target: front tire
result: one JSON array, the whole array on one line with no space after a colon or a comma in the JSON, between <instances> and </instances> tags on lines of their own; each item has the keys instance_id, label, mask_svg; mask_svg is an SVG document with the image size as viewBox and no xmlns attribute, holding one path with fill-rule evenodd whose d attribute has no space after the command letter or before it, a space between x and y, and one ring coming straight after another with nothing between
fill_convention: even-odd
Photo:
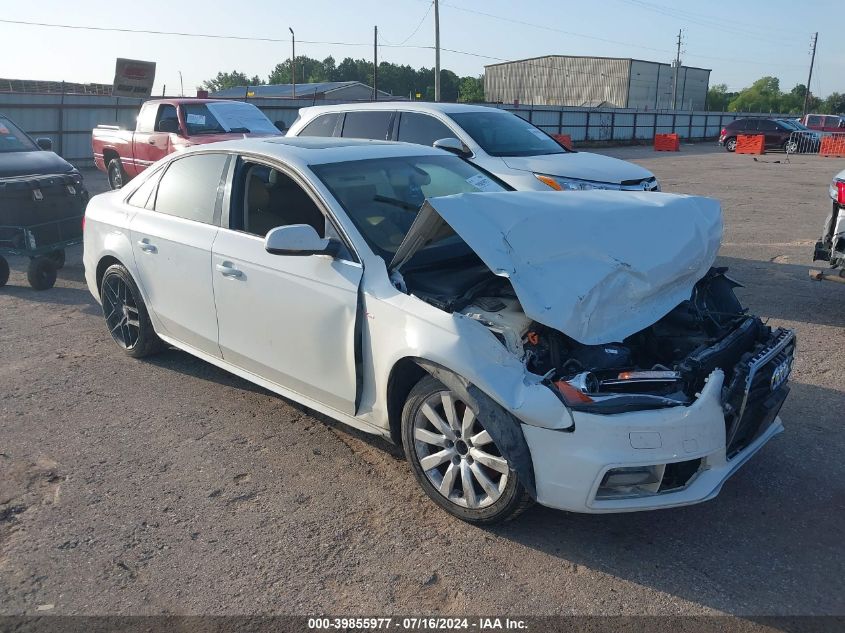
<instances>
[{"instance_id":1,"label":"front tire","mask_svg":"<svg viewBox=\"0 0 845 633\"><path fill-rule=\"evenodd\" d=\"M114 264L107 269L103 276L100 290L103 313L109 331L116 344L130 357L139 358L158 352L163 348L163 344L154 331L149 315L138 288L127 269L122 264Z\"/></svg>"},{"instance_id":2,"label":"front tire","mask_svg":"<svg viewBox=\"0 0 845 633\"><path fill-rule=\"evenodd\" d=\"M121 189L127 181L126 173L119 158L115 158L109 161L107 168L109 183L112 190Z\"/></svg>"},{"instance_id":3,"label":"front tire","mask_svg":"<svg viewBox=\"0 0 845 633\"><path fill-rule=\"evenodd\" d=\"M726 139L724 144L726 151L731 152L735 152L737 144L737 141L735 137L731 137Z\"/></svg>"},{"instance_id":4,"label":"front tire","mask_svg":"<svg viewBox=\"0 0 845 633\"><path fill-rule=\"evenodd\" d=\"M426 376L410 392L402 413L402 434L405 453L418 482L429 497L439 506L460 519L474 524L492 524L513 519L531 505L532 500L520 482L517 474L503 456L474 410L456 394L431 376Z\"/></svg>"}]
</instances>

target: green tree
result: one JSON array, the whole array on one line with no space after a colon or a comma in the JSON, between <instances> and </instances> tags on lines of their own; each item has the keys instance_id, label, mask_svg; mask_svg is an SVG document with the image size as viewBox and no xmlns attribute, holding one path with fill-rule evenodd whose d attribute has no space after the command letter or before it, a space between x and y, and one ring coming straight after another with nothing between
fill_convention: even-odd
<instances>
[{"instance_id":1,"label":"green tree","mask_svg":"<svg viewBox=\"0 0 845 633\"><path fill-rule=\"evenodd\" d=\"M484 102L485 98L483 84L483 76L475 77L466 76L462 78L459 89L458 102L473 103Z\"/></svg>"},{"instance_id":2,"label":"green tree","mask_svg":"<svg viewBox=\"0 0 845 633\"><path fill-rule=\"evenodd\" d=\"M726 111L728 106L729 101L737 95L737 93L729 93L727 84L717 84L709 88L707 96L707 108L711 111Z\"/></svg>"},{"instance_id":3,"label":"green tree","mask_svg":"<svg viewBox=\"0 0 845 633\"><path fill-rule=\"evenodd\" d=\"M234 87L254 85L262 85L264 82L257 75L250 78L245 73L234 70L230 72L218 72L215 78L204 81L202 87L211 92L215 92Z\"/></svg>"},{"instance_id":4,"label":"green tree","mask_svg":"<svg viewBox=\"0 0 845 633\"><path fill-rule=\"evenodd\" d=\"M754 82L751 87L743 89L728 105L728 110L736 112L779 112L780 108L781 94L779 86L779 81L776 77L766 76Z\"/></svg>"},{"instance_id":5,"label":"green tree","mask_svg":"<svg viewBox=\"0 0 845 633\"><path fill-rule=\"evenodd\" d=\"M833 92L824 101L822 105L822 109L825 113L832 114L845 114L845 93Z\"/></svg>"}]
</instances>

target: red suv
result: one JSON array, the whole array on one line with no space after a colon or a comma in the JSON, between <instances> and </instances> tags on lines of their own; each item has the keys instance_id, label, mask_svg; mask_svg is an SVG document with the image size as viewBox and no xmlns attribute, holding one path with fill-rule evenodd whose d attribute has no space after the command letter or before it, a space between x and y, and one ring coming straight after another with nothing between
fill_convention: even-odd
<instances>
[{"instance_id":1,"label":"red suv","mask_svg":"<svg viewBox=\"0 0 845 633\"><path fill-rule=\"evenodd\" d=\"M721 130L719 144L724 146L727 151L732 152L736 150L736 136L741 135L765 135L765 149L781 149L789 153L810 152L817 152L819 147L819 135L795 121L783 119L759 118L742 118L734 121Z\"/></svg>"}]
</instances>

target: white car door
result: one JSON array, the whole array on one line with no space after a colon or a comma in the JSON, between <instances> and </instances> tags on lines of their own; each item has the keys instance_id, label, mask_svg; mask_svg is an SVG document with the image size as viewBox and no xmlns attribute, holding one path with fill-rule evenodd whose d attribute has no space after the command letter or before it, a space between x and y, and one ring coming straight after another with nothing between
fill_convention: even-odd
<instances>
[{"instance_id":1,"label":"white car door","mask_svg":"<svg viewBox=\"0 0 845 633\"><path fill-rule=\"evenodd\" d=\"M219 330L219 343L224 359L261 377L348 414L354 414L356 401L358 352L357 347L358 291L363 269L348 252L337 257L322 255L272 255L264 249L264 236L271 228L289 224L311 224L322 236L326 229L326 218L313 200L294 180L278 171L253 163L241 162L235 173L232 189L228 226L221 229L212 249L213 284Z\"/></svg>"},{"instance_id":2,"label":"white car door","mask_svg":"<svg viewBox=\"0 0 845 633\"><path fill-rule=\"evenodd\" d=\"M211 248L218 232L224 168L229 156L221 153L189 155L174 161L168 166L147 209L139 209L130 222L130 231L139 284L146 294L148 305L164 334L201 351L219 357L218 333L211 274Z\"/></svg>"}]
</instances>

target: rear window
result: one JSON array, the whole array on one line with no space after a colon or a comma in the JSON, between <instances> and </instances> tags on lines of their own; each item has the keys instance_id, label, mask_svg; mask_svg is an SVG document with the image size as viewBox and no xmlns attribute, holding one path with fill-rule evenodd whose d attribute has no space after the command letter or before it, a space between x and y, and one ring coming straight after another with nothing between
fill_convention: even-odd
<instances>
[{"instance_id":1,"label":"rear window","mask_svg":"<svg viewBox=\"0 0 845 633\"><path fill-rule=\"evenodd\" d=\"M18 152L25 151L34 151L39 150L38 146L30 140L28 136L16 126L8 119L4 117L0 117L0 153Z\"/></svg>"},{"instance_id":2,"label":"rear window","mask_svg":"<svg viewBox=\"0 0 845 633\"><path fill-rule=\"evenodd\" d=\"M341 115L338 113L329 113L317 117L303 128L297 136L329 137L333 136L338 121Z\"/></svg>"},{"instance_id":3,"label":"rear window","mask_svg":"<svg viewBox=\"0 0 845 633\"><path fill-rule=\"evenodd\" d=\"M343 128L342 136L345 138L355 138L381 140L387 140L390 124L393 114L391 111L357 111L346 113Z\"/></svg>"}]
</instances>

